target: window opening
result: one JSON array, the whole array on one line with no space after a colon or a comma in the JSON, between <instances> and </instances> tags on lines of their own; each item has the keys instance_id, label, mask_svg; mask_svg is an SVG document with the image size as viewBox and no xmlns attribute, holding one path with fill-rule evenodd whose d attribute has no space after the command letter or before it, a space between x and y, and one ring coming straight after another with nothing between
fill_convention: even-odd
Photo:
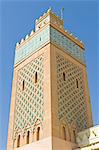
<instances>
[{"instance_id":1,"label":"window opening","mask_svg":"<svg viewBox=\"0 0 99 150\"><path fill-rule=\"evenodd\" d=\"M20 135L18 135L17 143L17 147L20 147Z\"/></svg>"},{"instance_id":2,"label":"window opening","mask_svg":"<svg viewBox=\"0 0 99 150\"><path fill-rule=\"evenodd\" d=\"M22 88L23 92L25 88L25 81L23 79Z\"/></svg>"},{"instance_id":3,"label":"window opening","mask_svg":"<svg viewBox=\"0 0 99 150\"><path fill-rule=\"evenodd\" d=\"M37 140L41 139L40 138L40 127L38 127L37 130Z\"/></svg>"},{"instance_id":4,"label":"window opening","mask_svg":"<svg viewBox=\"0 0 99 150\"><path fill-rule=\"evenodd\" d=\"M30 132L28 130L27 137L27 144L29 144L29 136Z\"/></svg>"},{"instance_id":5,"label":"window opening","mask_svg":"<svg viewBox=\"0 0 99 150\"><path fill-rule=\"evenodd\" d=\"M65 82L65 73L63 71L63 79Z\"/></svg>"},{"instance_id":6,"label":"window opening","mask_svg":"<svg viewBox=\"0 0 99 150\"><path fill-rule=\"evenodd\" d=\"M66 130L64 126L63 129L63 139L66 140Z\"/></svg>"},{"instance_id":7,"label":"window opening","mask_svg":"<svg viewBox=\"0 0 99 150\"><path fill-rule=\"evenodd\" d=\"M37 71L35 74L35 83L37 83Z\"/></svg>"},{"instance_id":8,"label":"window opening","mask_svg":"<svg viewBox=\"0 0 99 150\"><path fill-rule=\"evenodd\" d=\"M78 89L78 80L76 78L76 85Z\"/></svg>"},{"instance_id":9,"label":"window opening","mask_svg":"<svg viewBox=\"0 0 99 150\"><path fill-rule=\"evenodd\" d=\"M76 134L75 130L73 130L74 142L76 142Z\"/></svg>"}]
</instances>

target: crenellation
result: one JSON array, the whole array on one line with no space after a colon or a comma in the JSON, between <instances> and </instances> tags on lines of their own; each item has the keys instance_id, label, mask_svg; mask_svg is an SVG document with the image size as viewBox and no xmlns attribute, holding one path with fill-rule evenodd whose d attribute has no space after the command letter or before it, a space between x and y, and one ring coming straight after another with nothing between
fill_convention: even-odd
<instances>
[{"instance_id":1,"label":"crenellation","mask_svg":"<svg viewBox=\"0 0 99 150\"><path fill-rule=\"evenodd\" d=\"M24 42L24 39L22 37L20 44Z\"/></svg>"},{"instance_id":2,"label":"crenellation","mask_svg":"<svg viewBox=\"0 0 99 150\"><path fill-rule=\"evenodd\" d=\"M28 33L25 37L25 40L29 38L29 37Z\"/></svg>"},{"instance_id":3,"label":"crenellation","mask_svg":"<svg viewBox=\"0 0 99 150\"><path fill-rule=\"evenodd\" d=\"M18 41L16 44L16 47L20 46L19 45Z\"/></svg>"},{"instance_id":4,"label":"crenellation","mask_svg":"<svg viewBox=\"0 0 99 150\"><path fill-rule=\"evenodd\" d=\"M80 39L80 43L84 43L81 41Z\"/></svg>"},{"instance_id":5,"label":"crenellation","mask_svg":"<svg viewBox=\"0 0 99 150\"><path fill-rule=\"evenodd\" d=\"M30 34L31 37L35 32L32 30Z\"/></svg>"},{"instance_id":6,"label":"crenellation","mask_svg":"<svg viewBox=\"0 0 99 150\"><path fill-rule=\"evenodd\" d=\"M57 27L58 27L66 33L67 37L74 41L75 43L81 45L82 48L84 48L83 42L81 41L70 32L67 30L65 30L63 26L64 26L64 21L58 16L54 13L53 12L51 8L49 8L46 13L43 14L43 16L40 16L39 19L36 19L35 24L35 32L32 30L30 34L28 36L27 34L24 40L20 40L22 41L18 44L17 45L16 47L19 48L21 44L25 43L25 41L35 33L42 29L43 29L43 27L47 26L45 25L49 23L53 25L53 24Z\"/></svg>"},{"instance_id":7,"label":"crenellation","mask_svg":"<svg viewBox=\"0 0 99 150\"><path fill-rule=\"evenodd\" d=\"M28 40L30 36L31 37L35 32L32 30L29 35L28 33L23 40L23 38L20 40L21 41L16 43L16 48L18 48L20 46L22 46L20 45L27 41L27 38Z\"/></svg>"},{"instance_id":8,"label":"crenellation","mask_svg":"<svg viewBox=\"0 0 99 150\"><path fill-rule=\"evenodd\" d=\"M67 30L65 30L66 35L67 34L75 40L76 40L76 42L80 43L84 50L84 47L83 42L79 39L77 38L79 37L74 36L73 33L72 33Z\"/></svg>"},{"instance_id":9,"label":"crenellation","mask_svg":"<svg viewBox=\"0 0 99 150\"><path fill-rule=\"evenodd\" d=\"M70 37L71 36L74 34L70 33Z\"/></svg>"}]
</instances>

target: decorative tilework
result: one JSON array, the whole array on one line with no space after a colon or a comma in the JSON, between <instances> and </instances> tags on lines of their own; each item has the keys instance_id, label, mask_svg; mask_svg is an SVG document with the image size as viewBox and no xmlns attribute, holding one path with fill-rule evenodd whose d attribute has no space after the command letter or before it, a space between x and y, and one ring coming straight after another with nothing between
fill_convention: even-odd
<instances>
[{"instance_id":1,"label":"decorative tilework","mask_svg":"<svg viewBox=\"0 0 99 150\"><path fill-rule=\"evenodd\" d=\"M50 41L55 44L61 47L62 48L71 55L75 58L79 60L83 63L85 64L85 51L81 49L78 45L73 42L61 33L59 32L55 29L51 27L47 27L47 28L43 30L38 34L35 36L29 41L17 50L16 49L15 56L15 64L29 56L30 54L36 51L38 51L36 50L42 46L42 45L48 41Z\"/></svg>"},{"instance_id":2,"label":"decorative tilework","mask_svg":"<svg viewBox=\"0 0 99 150\"><path fill-rule=\"evenodd\" d=\"M48 41L49 41L50 35L49 36L50 31L48 26L47 28L43 30L38 34L35 36L25 44L17 50L16 49L15 56L15 64L27 57L32 53L34 52L39 48L45 43Z\"/></svg>"},{"instance_id":3,"label":"decorative tilework","mask_svg":"<svg viewBox=\"0 0 99 150\"><path fill-rule=\"evenodd\" d=\"M73 56L73 57L78 59L83 63L85 64L85 54L84 50L83 50L76 44L69 39L61 33L59 32L55 29L51 27L51 33L50 34L51 38L51 42L56 44L57 45L58 45L62 48L67 52Z\"/></svg>"},{"instance_id":4,"label":"decorative tilework","mask_svg":"<svg viewBox=\"0 0 99 150\"><path fill-rule=\"evenodd\" d=\"M80 67L74 64L68 60L66 59L62 56L58 54L57 54L56 58L57 64L57 81L58 99L59 108L58 112L59 120L64 120L69 124L73 124L71 123L76 122L77 126L77 130L79 131L85 128L87 128L87 116L86 105L85 101L84 88L83 73ZM63 79L63 72L65 75L65 82ZM78 81L78 86L77 88L76 81L77 79Z\"/></svg>"},{"instance_id":5,"label":"decorative tilework","mask_svg":"<svg viewBox=\"0 0 99 150\"><path fill-rule=\"evenodd\" d=\"M44 93L43 89L44 71L43 63L44 59L42 54L41 56L40 56L28 64L18 71L17 89L16 96L16 101L15 116L14 131L14 135L16 135L16 134L24 131L25 129L33 127L32 128L34 129L35 127L35 123L37 120L37 119L41 120L42 123L43 121L44 114L44 110L43 105L44 105L43 96ZM36 84L35 81L35 75L36 71L38 75L38 80ZM24 90L22 90L22 84L24 80Z\"/></svg>"}]
</instances>

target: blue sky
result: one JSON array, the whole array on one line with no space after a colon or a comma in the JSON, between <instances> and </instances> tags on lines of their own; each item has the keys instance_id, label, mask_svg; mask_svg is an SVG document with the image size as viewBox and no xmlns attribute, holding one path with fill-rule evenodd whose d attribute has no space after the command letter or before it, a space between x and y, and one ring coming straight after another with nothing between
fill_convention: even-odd
<instances>
[{"instance_id":1,"label":"blue sky","mask_svg":"<svg viewBox=\"0 0 99 150\"><path fill-rule=\"evenodd\" d=\"M71 32L84 42L86 50L86 60L88 77L90 93L92 108L94 125L95 125L99 124L99 57L99 50L98 52L99 46L99 24L98 20L99 16L99 5L98 1L92 0L94 1L77 0L79 1L71 0L63 0L65 1L59 0L55 1L55 0L51 1L45 0L47 1L29 0L23 0L19 2L18 0L14 1L4 0L6 1L0 1L0 150L6 150L7 134L8 127L9 113L10 108L11 90L12 86L13 70L14 57L15 49L15 43L20 40L20 39L25 37L26 34L30 33L31 30L34 29L34 22L36 18L38 18L51 6L53 10L58 15L60 15L60 11L63 6L64 8L64 15L65 29L69 30Z\"/></svg>"}]
</instances>

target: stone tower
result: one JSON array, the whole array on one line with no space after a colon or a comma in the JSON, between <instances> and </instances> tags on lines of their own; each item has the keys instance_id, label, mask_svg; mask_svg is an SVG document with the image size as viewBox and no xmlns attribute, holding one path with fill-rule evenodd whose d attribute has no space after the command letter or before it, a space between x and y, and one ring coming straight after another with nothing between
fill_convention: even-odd
<instances>
[{"instance_id":1,"label":"stone tower","mask_svg":"<svg viewBox=\"0 0 99 150\"><path fill-rule=\"evenodd\" d=\"M80 41L67 31L64 30L64 21L58 16L53 13L51 9L50 9L35 22L35 32L31 31L30 35L26 35L25 39L22 39L21 42L16 44L14 71L12 95L9 124L8 141L7 150L12 150L16 149L21 150L70 150L77 147L76 140L76 135L78 132L88 128L92 126L92 118L90 102L90 98L88 88L85 59L85 51L83 43Z\"/></svg>"}]
</instances>

